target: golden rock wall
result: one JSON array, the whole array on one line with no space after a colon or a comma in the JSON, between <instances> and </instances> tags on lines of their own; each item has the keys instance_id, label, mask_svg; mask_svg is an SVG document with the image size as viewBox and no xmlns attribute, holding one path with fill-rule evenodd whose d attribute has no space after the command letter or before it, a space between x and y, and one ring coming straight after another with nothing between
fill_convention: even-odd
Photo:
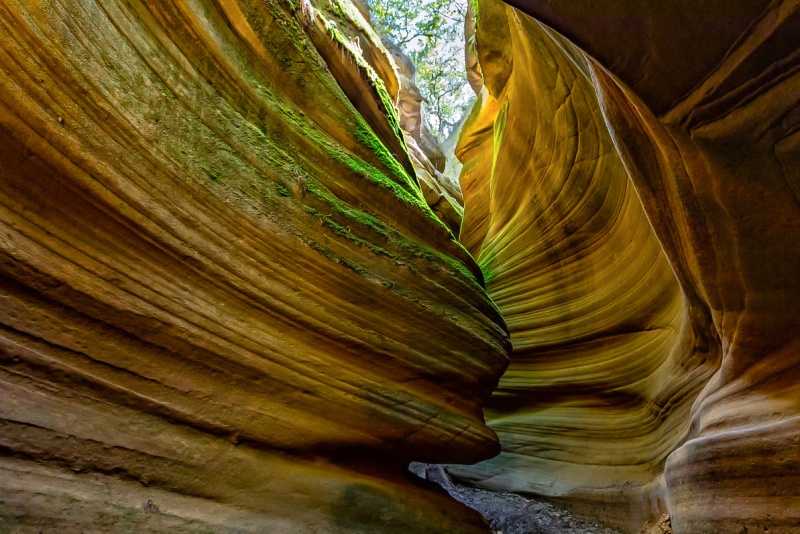
<instances>
[{"instance_id":1,"label":"golden rock wall","mask_svg":"<svg viewBox=\"0 0 800 534\"><path fill-rule=\"evenodd\" d=\"M501 438L503 454L474 467L453 468L455 474L491 488L540 494L635 533L644 521L668 510L676 532L794 532L800 529L800 405L800 284L797 274L800 263L800 147L799 2L671 3L627 2L520 2L516 3L538 20L497 2L481 1L478 7L478 53L486 89L459 141L466 212L461 239L483 267L489 292L507 319L514 347L511 365L487 408L487 420Z\"/></svg>"},{"instance_id":2,"label":"golden rock wall","mask_svg":"<svg viewBox=\"0 0 800 534\"><path fill-rule=\"evenodd\" d=\"M377 523L388 532L481 532L486 528L479 515L406 477L409 460L475 462L498 451L496 435L484 425L481 409L507 363L507 337L502 320L484 291L478 266L424 203L382 80L369 71L391 63L365 60L322 11L308 4L267 0L69 0L59 1L5 1L0 9L0 519L3 527L29 529L57 525L60 531L373 532ZM343 18L337 26L359 22L351 4L328 5Z\"/></svg>"}]
</instances>

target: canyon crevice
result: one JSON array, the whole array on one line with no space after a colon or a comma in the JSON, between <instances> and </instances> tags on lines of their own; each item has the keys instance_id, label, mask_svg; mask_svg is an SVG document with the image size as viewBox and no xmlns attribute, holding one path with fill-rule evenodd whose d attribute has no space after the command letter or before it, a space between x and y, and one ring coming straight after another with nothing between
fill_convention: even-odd
<instances>
[{"instance_id":1,"label":"canyon crevice","mask_svg":"<svg viewBox=\"0 0 800 534\"><path fill-rule=\"evenodd\" d=\"M478 96L454 149L463 166L458 187L444 173L446 156L425 127L411 62L374 32L365 3L342 0L9 0L0 7L0 528L13 532L352 532L488 533L484 518L406 470L411 461L448 464L452 475L481 487L542 497L630 533L667 512L677 534L800 531L800 1L622 2L477 0L468 13L467 78Z\"/></svg>"}]
</instances>

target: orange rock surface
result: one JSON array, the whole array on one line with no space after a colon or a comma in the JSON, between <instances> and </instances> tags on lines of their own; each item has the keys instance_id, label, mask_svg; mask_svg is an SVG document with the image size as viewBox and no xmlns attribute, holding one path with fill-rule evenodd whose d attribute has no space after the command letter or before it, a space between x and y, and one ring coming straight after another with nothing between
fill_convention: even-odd
<instances>
[{"instance_id":1,"label":"orange rock surface","mask_svg":"<svg viewBox=\"0 0 800 534\"><path fill-rule=\"evenodd\" d=\"M478 96L455 150L463 165L459 188L442 172L445 159L423 127L412 71L370 28L368 7L362 0L8 0L0 6L0 532L140 532L479 533L489 529L481 516L407 473L408 462L461 464L451 472L484 487L539 495L632 533L648 522L681 534L762 532L792 534L800 529L800 1L544 1L472 1L466 34L476 43L466 54L469 81Z\"/></svg>"},{"instance_id":2,"label":"orange rock surface","mask_svg":"<svg viewBox=\"0 0 800 534\"><path fill-rule=\"evenodd\" d=\"M503 452L497 459L453 472L487 487L543 495L631 532L668 510L675 533L800 532L800 281L800 133L800 2L732 2L515 2L530 16L496 1L478 2L478 54L486 88L459 140L466 214L460 238L484 268L489 292L508 321L514 347L511 365L487 408L487 420L501 438Z\"/></svg>"},{"instance_id":3,"label":"orange rock surface","mask_svg":"<svg viewBox=\"0 0 800 534\"><path fill-rule=\"evenodd\" d=\"M351 4L339 3L341 21L326 18L324 7L267 0L103 0L48 2L20 0L0 6L0 468L1 526L28 531L57 525L61 532L373 532L377 523L388 532L482 532L485 524L478 514L407 477L409 460L475 462L498 452L497 436L483 424L481 409L507 363L507 337L500 316L482 288L482 276L476 264L424 202L379 70L392 64L363 57L339 28L364 21Z\"/></svg>"}]
</instances>

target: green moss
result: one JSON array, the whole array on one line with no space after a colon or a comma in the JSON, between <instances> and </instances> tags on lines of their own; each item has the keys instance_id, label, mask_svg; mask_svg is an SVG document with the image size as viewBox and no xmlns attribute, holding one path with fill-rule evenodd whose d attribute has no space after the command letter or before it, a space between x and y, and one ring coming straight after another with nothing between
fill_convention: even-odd
<instances>
[{"instance_id":1,"label":"green moss","mask_svg":"<svg viewBox=\"0 0 800 534\"><path fill-rule=\"evenodd\" d=\"M223 180L223 175L218 169L213 167L203 166L203 170L211 177L213 181L221 183Z\"/></svg>"},{"instance_id":2,"label":"green moss","mask_svg":"<svg viewBox=\"0 0 800 534\"><path fill-rule=\"evenodd\" d=\"M374 253L388 257L398 262L403 262L403 258L416 258L425 262L429 267L446 268L480 284L483 280L476 279L475 275L459 260L410 239L401 232L389 227L375 217L364 212L357 210L342 202L313 179L308 178L307 189L309 194L323 204L330 215L325 215L315 208L307 205L303 208L306 212L316 217L336 234L351 240L360 246L368 248ZM387 246L381 247L356 235L351 228L359 228L379 235ZM389 251L393 247L397 247L405 251L400 255Z\"/></svg>"},{"instance_id":3,"label":"green moss","mask_svg":"<svg viewBox=\"0 0 800 534\"><path fill-rule=\"evenodd\" d=\"M470 270L460 261L436 250L425 246L413 241L409 240L407 246L416 256L440 266L448 266L453 270L457 272L467 279L480 282Z\"/></svg>"},{"instance_id":4,"label":"green moss","mask_svg":"<svg viewBox=\"0 0 800 534\"><path fill-rule=\"evenodd\" d=\"M447 255L425 246L407 238L398 232L391 236L387 236L389 242L401 247L407 252L408 256L400 256L357 236L350 229L343 226L331 218L320 213L315 209L309 206L304 206L305 210L316 217L325 226L331 229L333 233L349 240L357 245L368 249L375 254L384 256L415 271L413 267L404 263L411 258L416 258L425 262L429 268L451 268L468 280L477 281L471 271L459 261ZM328 258L363 274L365 270L351 267L348 260L333 256L331 252L325 249L325 254Z\"/></svg>"},{"instance_id":5,"label":"green moss","mask_svg":"<svg viewBox=\"0 0 800 534\"><path fill-rule=\"evenodd\" d=\"M346 239L361 247L366 248L375 254L385 256L397 260L397 256L385 249L367 240L361 238L348 227L344 226L332 218L321 213L317 209L304 204L303 208L306 212L312 215L316 218L326 227L333 231L333 233ZM353 219L354 224L359 224L358 219ZM385 232L381 230L382 235L386 236ZM344 211L340 211L339 214L344 214Z\"/></svg>"},{"instance_id":6,"label":"green moss","mask_svg":"<svg viewBox=\"0 0 800 534\"><path fill-rule=\"evenodd\" d=\"M360 119L354 135L359 142L366 146L377 156L380 161L391 173L400 179L396 181L413 191L417 191L420 198L423 198L419 184L415 176L410 175L400 163L397 156L389 153L385 146L370 127L366 123L363 119ZM385 104L387 113L391 115L394 119L389 121L392 127L399 139L402 139L402 133L393 107L389 104ZM403 139L401 145L406 161L410 161L408 154L406 145Z\"/></svg>"},{"instance_id":7,"label":"green moss","mask_svg":"<svg viewBox=\"0 0 800 534\"><path fill-rule=\"evenodd\" d=\"M369 271L359 264L348 259L336 256L332 251L320 245L319 243L310 240L306 242L311 248L319 253L327 259L346 267L363 276L369 275Z\"/></svg>"},{"instance_id":8,"label":"green moss","mask_svg":"<svg viewBox=\"0 0 800 534\"><path fill-rule=\"evenodd\" d=\"M341 20L345 21L346 16L339 3L334 0L328 0L327 5L331 12Z\"/></svg>"},{"instance_id":9,"label":"green moss","mask_svg":"<svg viewBox=\"0 0 800 534\"><path fill-rule=\"evenodd\" d=\"M487 267L481 269L484 277L484 283L488 286L496 277L498 273L495 271Z\"/></svg>"},{"instance_id":10,"label":"green moss","mask_svg":"<svg viewBox=\"0 0 800 534\"><path fill-rule=\"evenodd\" d=\"M245 160L239 160L235 150L229 156L221 151L218 167L202 167L214 182L224 183L233 191L250 191L255 188L265 200L274 201L271 186L282 197L292 197L293 183L300 183L307 191L298 195L313 194L316 204L306 211L317 218L334 235L405 265L407 258L416 258L436 269L442 268L461 273L469 280L475 278L461 262L417 242L372 216L341 201L318 182L308 176L309 171L314 176L324 173L353 183L351 173L384 190L409 206L396 206L397 210L416 217L436 231L449 231L428 207L416 181L398 161L398 155L391 154L362 116L353 110L352 117L339 124L351 130L356 141L374 155L367 161L351 153L314 122L297 110L294 104L271 90L258 72L245 67L245 77L255 90L264 109L251 111L251 116L236 115L220 116L224 129L237 130L236 138L245 133L254 150ZM324 98L310 99L306 104L326 101L336 106L336 99L349 102L324 65L318 65L319 57L295 19L285 12L289 7L296 8L296 1L277 7L275 0L265 0L278 24L269 24L268 18L258 32L273 31L273 36L266 34L268 51L283 61L301 64L317 91L330 89L333 94ZM383 83L354 47L335 28L331 31L342 46L348 49L359 65L375 84L375 90L384 106L395 133L402 140L396 113ZM314 243L313 248L332 260L356 271L363 268L349 260L342 260L320 245ZM237 171L255 167L257 175ZM293 72L294 79L302 74ZM194 162L195 171L201 167Z\"/></svg>"},{"instance_id":11,"label":"green moss","mask_svg":"<svg viewBox=\"0 0 800 534\"><path fill-rule=\"evenodd\" d=\"M330 260L335 261L336 257L331 251L323 247L317 243L312 241L306 243L313 249L325 257Z\"/></svg>"},{"instance_id":12,"label":"green moss","mask_svg":"<svg viewBox=\"0 0 800 534\"><path fill-rule=\"evenodd\" d=\"M354 173L372 183L390 191L398 198L410 204L428 209L421 192L418 187L409 187L407 182L401 185L394 181L386 174L358 157L350 155L344 148L330 141L311 125L302 125L296 117L289 116L290 120L299 128L303 129L303 133L310 139L332 159ZM375 143L371 147L377 151L381 149L385 152L385 147L374 137ZM391 156L387 156L395 165L400 166Z\"/></svg>"},{"instance_id":13,"label":"green moss","mask_svg":"<svg viewBox=\"0 0 800 534\"><path fill-rule=\"evenodd\" d=\"M402 200L428 211L416 178L408 173L398 160L403 154L391 154L361 115L354 111L354 137L371 154L378 160L380 169L358 157L352 155L320 131L318 127L274 95L267 93L266 98L277 107L276 111L284 115L295 131L323 149L331 158L370 182L390 191ZM270 50L279 60L290 64L298 52L302 54L300 63L310 68L320 66L307 59L316 57L323 67L313 69L323 85L343 101L349 101L309 42L305 33L294 17L286 17L282 6L273 0L268 0L269 10L273 17L280 22L281 34L285 33L295 45L295 51L290 52L280 38L270 39ZM372 84L400 146L408 159L405 144L394 107L383 82L354 46L334 24L326 23L330 36L350 55ZM341 3L335 0L330 0L333 10L358 25L364 23L363 18L349 2ZM267 134L255 125L250 126L258 132L259 138L266 142L272 137L269 152L284 144L272 134ZM297 3L286 4L294 10ZM430 219L438 221L431 212ZM258 89L263 87L256 83Z\"/></svg>"},{"instance_id":14,"label":"green moss","mask_svg":"<svg viewBox=\"0 0 800 534\"><path fill-rule=\"evenodd\" d=\"M470 7L471 7L474 13L475 21L477 27L477 25L479 20L480 8L480 0L469 0Z\"/></svg>"},{"instance_id":15,"label":"green moss","mask_svg":"<svg viewBox=\"0 0 800 534\"><path fill-rule=\"evenodd\" d=\"M361 275L366 275L370 272L364 268L360 265L344 258L338 258L337 261L342 265L352 270Z\"/></svg>"},{"instance_id":16,"label":"green moss","mask_svg":"<svg viewBox=\"0 0 800 534\"><path fill-rule=\"evenodd\" d=\"M330 37L349 53L364 77L369 81L386 117L388 122L404 153L405 159L410 160L404 138L395 108L383 81L363 57L360 50L356 49L353 45L332 21L325 21L325 26ZM357 115L358 125L355 132L355 137L372 151L386 168L400 179L400 183L407 184L415 189L420 189L415 177L411 176L398 161L399 155L391 155L384 145L362 117Z\"/></svg>"},{"instance_id":17,"label":"green moss","mask_svg":"<svg viewBox=\"0 0 800 534\"><path fill-rule=\"evenodd\" d=\"M306 184L307 192L312 195L322 202L334 212L377 233L385 238L388 238L387 228L385 224L377 218L359 210L354 209L349 205L341 201L315 180L309 179Z\"/></svg>"},{"instance_id":18,"label":"green moss","mask_svg":"<svg viewBox=\"0 0 800 534\"><path fill-rule=\"evenodd\" d=\"M495 264L495 260L497 253L493 250L482 250L478 259L478 263L484 277L485 284L488 284L497 277L499 273L491 267Z\"/></svg>"},{"instance_id":19,"label":"green moss","mask_svg":"<svg viewBox=\"0 0 800 534\"><path fill-rule=\"evenodd\" d=\"M275 0L266 0L269 12L278 25L265 25L261 30L265 36L264 42L268 47L269 52L276 56L291 51L294 61L292 65L288 65L288 70L302 69L303 72L298 72L297 81L299 85L304 86L307 79L313 79L327 89L335 94L341 90L328 71L326 65L314 47L304 29L312 18L304 9L299 0L289 0L282 2ZM292 45L287 50L287 44ZM280 31L275 30L280 27Z\"/></svg>"},{"instance_id":20,"label":"green moss","mask_svg":"<svg viewBox=\"0 0 800 534\"><path fill-rule=\"evenodd\" d=\"M468 52L475 54L479 53L478 52L477 45L477 28L475 28L469 38L467 42L467 46Z\"/></svg>"},{"instance_id":21,"label":"green moss","mask_svg":"<svg viewBox=\"0 0 800 534\"><path fill-rule=\"evenodd\" d=\"M340 42L344 40L340 33L335 22L326 19L325 23L325 27L328 32L329 37L334 40Z\"/></svg>"},{"instance_id":22,"label":"green moss","mask_svg":"<svg viewBox=\"0 0 800 534\"><path fill-rule=\"evenodd\" d=\"M418 185L411 179L399 163L389 152L367 125L359 115L355 136L364 145L387 167L393 171L389 173L385 173L362 159L350 154L343 147L326 136L312 123L305 118L298 115L295 111L284 107L280 110L289 124L299 133L307 138L333 160L370 182L390 191L396 196L408 203L428 209Z\"/></svg>"},{"instance_id":23,"label":"green moss","mask_svg":"<svg viewBox=\"0 0 800 534\"><path fill-rule=\"evenodd\" d=\"M383 45L380 37L375 30L365 19L352 2L348 0L327 0L332 12L342 19L346 19L358 30L369 38L373 47L379 50L388 57L391 57Z\"/></svg>"},{"instance_id":24,"label":"green moss","mask_svg":"<svg viewBox=\"0 0 800 534\"><path fill-rule=\"evenodd\" d=\"M463 220L464 214L464 207L459 204L459 202L454 199L450 202L452 207L462 220Z\"/></svg>"}]
</instances>

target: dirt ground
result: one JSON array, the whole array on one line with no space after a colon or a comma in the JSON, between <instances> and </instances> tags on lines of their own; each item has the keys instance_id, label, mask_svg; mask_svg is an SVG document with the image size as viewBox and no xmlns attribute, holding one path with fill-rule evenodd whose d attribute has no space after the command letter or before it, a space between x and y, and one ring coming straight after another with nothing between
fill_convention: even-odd
<instances>
[{"instance_id":1,"label":"dirt ground","mask_svg":"<svg viewBox=\"0 0 800 534\"><path fill-rule=\"evenodd\" d=\"M567 511L556 508L550 504L530 499L513 494L486 491L454 484L448 491L454 498L480 512L489 521L491 529L499 534L620 534L617 530L575 518Z\"/></svg>"},{"instance_id":2,"label":"dirt ground","mask_svg":"<svg viewBox=\"0 0 800 534\"><path fill-rule=\"evenodd\" d=\"M410 470L422 478L438 483L455 499L478 511L489 521L491 529L497 534L621 534L616 530L599 524L586 521L573 517L569 512L555 507L551 504L514 494L489 491L460 485L451 480L442 467L437 465L412 464Z\"/></svg>"}]
</instances>

